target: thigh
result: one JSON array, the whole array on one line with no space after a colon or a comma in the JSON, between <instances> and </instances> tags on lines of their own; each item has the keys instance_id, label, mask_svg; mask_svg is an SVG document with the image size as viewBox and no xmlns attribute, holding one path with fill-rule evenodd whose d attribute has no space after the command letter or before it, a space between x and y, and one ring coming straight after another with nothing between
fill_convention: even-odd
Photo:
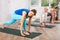
<instances>
[{"instance_id":1,"label":"thigh","mask_svg":"<svg viewBox=\"0 0 60 40\"><path fill-rule=\"evenodd\" d=\"M18 15L14 13L13 12L12 17L13 19L17 20L21 20L22 19L22 15Z\"/></svg>"}]
</instances>

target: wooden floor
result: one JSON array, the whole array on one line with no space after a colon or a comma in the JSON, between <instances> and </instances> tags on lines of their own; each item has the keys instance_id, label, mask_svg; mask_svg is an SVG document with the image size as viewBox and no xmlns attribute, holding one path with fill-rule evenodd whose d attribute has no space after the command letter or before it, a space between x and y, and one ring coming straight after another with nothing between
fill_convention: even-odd
<instances>
[{"instance_id":1,"label":"wooden floor","mask_svg":"<svg viewBox=\"0 0 60 40\"><path fill-rule=\"evenodd\" d=\"M33 38L30 37L23 37L18 35L19 35L17 31L19 31L19 27L17 27L18 24L16 23L12 25L11 25L8 27L8 24L5 29L2 29L0 28L0 40L60 40L60 23L55 23L54 26L51 26L50 27L48 26L48 27L42 28L38 26L36 27L36 26L31 26L31 32L34 32L32 36ZM36 36L35 37L33 36L34 34L35 33ZM14 31L15 31L15 33L17 33L17 34L14 34ZM12 34L11 31L13 31ZM38 33L40 33L39 35ZM17 30L17 31L14 30ZM13 29L15 29L13 30ZM9 31L9 30L11 30ZM3 30L3 31L2 31ZM7 31L8 31L8 32ZM37 34L38 34L38 35Z\"/></svg>"}]
</instances>

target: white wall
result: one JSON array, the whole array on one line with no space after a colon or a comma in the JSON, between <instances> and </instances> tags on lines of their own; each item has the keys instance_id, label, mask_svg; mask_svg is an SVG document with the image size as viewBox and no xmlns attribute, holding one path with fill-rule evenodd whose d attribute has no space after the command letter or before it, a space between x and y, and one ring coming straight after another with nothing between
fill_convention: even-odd
<instances>
[{"instance_id":1,"label":"white wall","mask_svg":"<svg viewBox=\"0 0 60 40\"><path fill-rule=\"evenodd\" d=\"M29 4L28 0L0 0L0 24L1 24L6 21L10 19L11 17L11 15L12 11L13 11L20 8L25 8L23 7L29 8Z\"/></svg>"},{"instance_id":2,"label":"white wall","mask_svg":"<svg viewBox=\"0 0 60 40\"><path fill-rule=\"evenodd\" d=\"M58 18L60 21L60 1L58 5L59 7Z\"/></svg>"},{"instance_id":3,"label":"white wall","mask_svg":"<svg viewBox=\"0 0 60 40\"><path fill-rule=\"evenodd\" d=\"M0 23L3 23L5 21L7 14L7 10L9 14L8 7L8 2L5 0L0 0Z\"/></svg>"},{"instance_id":4,"label":"white wall","mask_svg":"<svg viewBox=\"0 0 60 40\"><path fill-rule=\"evenodd\" d=\"M34 6L30 5L30 9L36 9L37 11L37 15L33 17L32 21L35 21L37 19L41 19L41 15L43 11L43 8L45 7L41 6L41 0L39 0L39 4L37 5L32 5ZM49 7L51 6L47 6L47 7L49 10L48 9L49 13L51 8Z\"/></svg>"},{"instance_id":5,"label":"white wall","mask_svg":"<svg viewBox=\"0 0 60 40\"><path fill-rule=\"evenodd\" d=\"M35 19L40 17L41 9L41 0L39 0L39 1L38 5L31 5L30 3L30 9L36 9L37 11L37 15L32 18L36 18Z\"/></svg>"},{"instance_id":6,"label":"white wall","mask_svg":"<svg viewBox=\"0 0 60 40\"><path fill-rule=\"evenodd\" d=\"M11 15L12 12L17 9L24 8L28 8L29 7L28 2L28 0L9 0L9 11L10 15ZM7 20L9 18L8 16ZM10 16L10 17L11 17L11 16Z\"/></svg>"}]
</instances>

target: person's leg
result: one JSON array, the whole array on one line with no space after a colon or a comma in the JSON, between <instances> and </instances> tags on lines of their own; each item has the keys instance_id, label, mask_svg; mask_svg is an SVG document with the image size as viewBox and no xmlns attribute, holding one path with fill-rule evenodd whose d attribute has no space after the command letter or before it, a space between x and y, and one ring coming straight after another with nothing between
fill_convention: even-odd
<instances>
[{"instance_id":1,"label":"person's leg","mask_svg":"<svg viewBox=\"0 0 60 40\"><path fill-rule=\"evenodd\" d=\"M52 24L54 24L55 18L53 14L51 21Z\"/></svg>"},{"instance_id":2,"label":"person's leg","mask_svg":"<svg viewBox=\"0 0 60 40\"><path fill-rule=\"evenodd\" d=\"M20 32L22 36L25 36L24 33L23 29L24 30L26 30L26 21L25 19L22 27L20 25ZM22 18L22 17L23 16L14 14L14 19L19 20L23 19Z\"/></svg>"},{"instance_id":3,"label":"person's leg","mask_svg":"<svg viewBox=\"0 0 60 40\"><path fill-rule=\"evenodd\" d=\"M2 26L3 30L4 29L4 25L8 24L8 26L11 24L15 23L17 21L15 19L11 19L10 21L5 22Z\"/></svg>"},{"instance_id":4,"label":"person's leg","mask_svg":"<svg viewBox=\"0 0 60 40\"><path fill-rule=\"evenodd\" d=\"M14 19L12 19L8 21L3 24L12 24L16 22L16 20Z\"/></svg>"},{"instance_id":5,"label":"person's leg","mask_svg":"<svg viewBox=\"0 0 60 40\"><path fill-rule=\"evenodd\" d=\"M16 21L21 19L23 17L20 15L18 15L13 12L12 15L12 17L10 21L5 22L2 26L3 29L4 27L4 25L7 24L12 24L16 22ZM20 29L22 37L23 36L25 36L23 33L22 29Z\"/></svg>"},{"instance_id":6,"label":"person's leg","mask_svg":"<svg viewBox=\"0 0 60 40\"><path fill-rule=\"evenodd\" d=\"M26 23L24 19L24 24L23 22L24 28L23 26L21 27L20 25L20 32L22 36L25 36L23 32L23 30L27 29L24 27L26 27L25 23ZM13 15L14 17L13 18L17 20L21 20L22 18L22 16L20 15L15 14Z\"/></svg>"},{"instance_id":7,"label":"person's leg","mask_svg":"<svg viewBox=\"0 0 60 40\"><path fill-rule=\"evenodd\" d=\"M52 15L50 18L50 24L52 20Z\"/></svg>"},{"instance_id":8,"label":"person's leg","mask_svg":"<svg viewBox=\"0 0 60 40\"><path fill-rule=\"evenodd\" d=\"M10 24L8 25L12 24L16 22L15 15L16 17L15 13L12 13L12 18L8 21L4 22L4 24L3 23L2 28L4 28L4 25L8 24Z\"/></svg>"},{"instance_id":9,"label":"person's leg","mask_svg":"<svg viewBox=\"0 0 60 40\"><path fill-rule=\"evenodd\" d=\"M12 24L16 22L16 16L15 12L12 12L12 16L10 20L5 22L4 24Z\"/></svg>"},{"instance_id":10,"label":"person's leg","mask_svg":"<svg viewBox=\"0 0 60 40\"><path fill-rule=\"evenodd\" d=\"M26 30L26 20L25 18L23 25L23 30Z\"/></svg>"},{"instance_id":11,"label":"person's leg","mask_svg":"<svg viewBox=\"0 0 60 40\"><path fill-rule=\"evenodd\" d=\"M26 23L27 23L25 18L23 25L23 28L24 32L23 32L25 35L29 35L31 33L27 33L29 32L25 29L27 29Z\"/></svg>"}]
</instances>

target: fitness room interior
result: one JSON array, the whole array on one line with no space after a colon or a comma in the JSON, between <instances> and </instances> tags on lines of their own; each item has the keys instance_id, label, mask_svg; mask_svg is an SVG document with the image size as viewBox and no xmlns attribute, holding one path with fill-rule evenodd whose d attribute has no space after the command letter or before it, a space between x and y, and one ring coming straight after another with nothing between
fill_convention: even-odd
<instances>
[{"instance_id":1,"label":"fitness room interior","mask_svg":"<svg viewBox=\"0 0 60 40\"><path fill-rule=\"evenodd\" d=\"M0 0L0 40L60 40L60 0ZM17 22L16 20L13 20L16 21L15 23L12 24L4 24L6 21L9 21L10 19L12 19L12 14L15 10L18 10L18 9L24 9L25 8L25 9L28 9L28 10L35 9L36 15L32 17L32 19L30 23L28 23L30 19L26 17L24 17L24 18L27 18L26 20L26 30L22 31L22 33L21 33L21 28L24 25L20 26L21 24L23 24L24 20L23 20L23 17L22 18L21 21L19 20ZM15 17L15 19L17 18L18 19L19 17L17 17L17 16L21 16L16 14L17 16ZM28 26L31 28L29 29L30 31L28 32ZM29 11L29 13L31 12L32 15L32 12L34 13L33 11ZM25 14L22 14L22 16L24 16ZM22 36L21 34L25 35L25 36ZM24 34L24 31L25 31L25 34ZM23 11L22 13L24 13ZM27 15L29 17L29 15ZM26 36L25 34L27 34ZM17 13L15 12L15 13ZM30 24L30 23L32 23ZM26 10L25 11L26 11ZM46 12L47 11L47 12ZM26 13L26 12L25 12ZM45 12L45 13L44 13ZM31 17L30 17L31 18ZM23 20L23 21L22 20ZM22 29L23 30L23 29ZM29 35L28 35L29 34Z\"/></svg>"}]
</instances>

